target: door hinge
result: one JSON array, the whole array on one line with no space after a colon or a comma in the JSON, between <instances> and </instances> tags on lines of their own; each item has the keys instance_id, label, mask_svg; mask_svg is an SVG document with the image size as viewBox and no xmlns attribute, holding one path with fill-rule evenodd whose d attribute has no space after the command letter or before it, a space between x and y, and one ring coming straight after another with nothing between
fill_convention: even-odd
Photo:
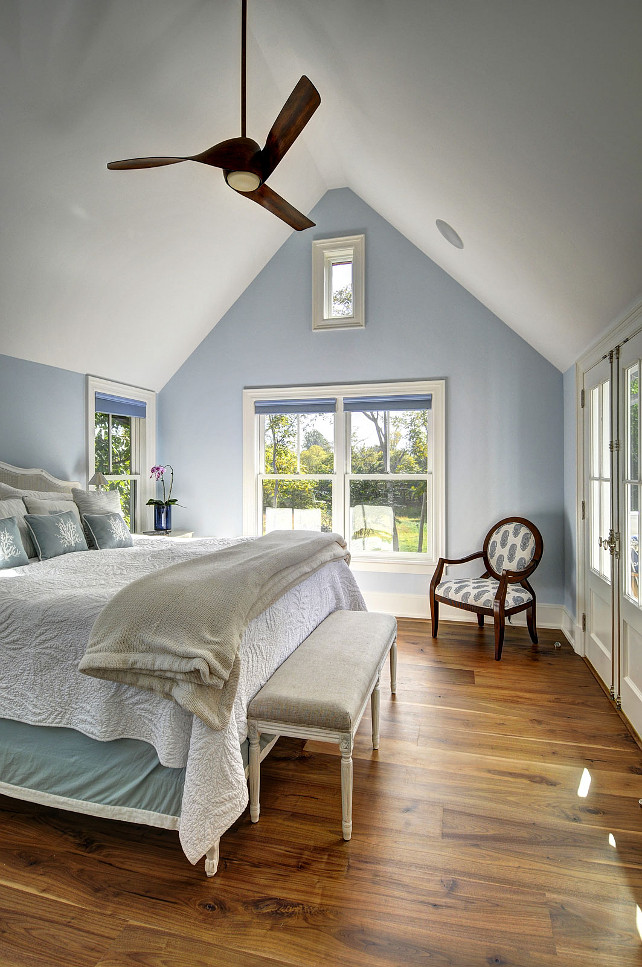
<instances>
[{"instance_id":1,"label":"door hinge","mask_svg":"<svg viewBox=\"0 0 642 967\"><path fill-rule=\"evenodd\" d=\"M586 513L586 504L585 500L581 500L581 519L585 521Z\"/></svg>"},{"instance_id":2,"label":"door hinge","mask_svg":"<svg viewBox=\"0 0 642 967\"><path fill-rule=\"evenodd\" d=\"M586 630L586 613L583 613L582 616L581 627L582 625L582 631L585 632Z\"/></svg>"},{"instance_id":3,"label":"door hinge","mask_svg":"<svg viewBox=\"0 0 642 967\"><path fill-rule=\"evenodd\" d=\"M582 387L580 394L580 404L581 408L585 408L585 391Z\"/></svg>"}]
</instances>

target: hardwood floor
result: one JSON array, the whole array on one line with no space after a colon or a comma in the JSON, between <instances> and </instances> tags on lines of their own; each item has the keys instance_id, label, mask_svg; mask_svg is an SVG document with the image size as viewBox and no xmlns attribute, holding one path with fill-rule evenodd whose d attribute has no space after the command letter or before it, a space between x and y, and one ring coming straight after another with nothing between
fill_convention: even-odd
<instances>
[{"instance_id":1,"label":"hardwood floor","mask_svg":"<svg viewBox=\"0 0 642 967\"><path fill-rule=\"evenodd\" d=\"M349 844L342 841L339 759L333 746L282 739L262 767L261 822L252 826L246 813L222 839L220 872L211 880L184 859L175 833L87 818L0 797L0 967L258 967L328 965L343 967L488 967L629 967L642 964L642 853L642 754L587 667L558 633L541 631L539 646L532 646L525 630L508 628L502 661L495 663L492 628L443 623L435 643L427 621L399 620L398 696L389 696L387 671L381 683L381 750L372 752L367 714L355 744L353 836ZM584 769L592 779L585 799L577 795Z\"/></svg>"}]
</instances>

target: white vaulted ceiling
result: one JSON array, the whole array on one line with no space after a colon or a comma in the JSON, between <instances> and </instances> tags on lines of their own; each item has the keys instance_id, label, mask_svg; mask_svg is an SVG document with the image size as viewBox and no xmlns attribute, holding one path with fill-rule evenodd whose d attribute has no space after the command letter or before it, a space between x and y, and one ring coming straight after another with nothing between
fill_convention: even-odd
<instances>
[{"instance_id":1,"label":"white vaulted ceiling","mask_svg":"<svg viewBox=\"0 0 642 967\"><path fill-rule=\"evenodd\" d=\"M261 142L300 75L306 73L321 92L322 105L270 180L271 186L306 214L329 188L348 186L562 371L629 305L642 295L642 4L635 0L338 0L249 0L248 69L248 135ZM226 187L221 172L195 163L131 172L107 172L106 161L133 156L191 154L239 133L240 0L3 0L0 4L0 353L159 389L232 304L289 235L288 226ZM464 250L452 248L434 227L437 217L449 222L464 240Z\"/></svg>"}]
</instances>

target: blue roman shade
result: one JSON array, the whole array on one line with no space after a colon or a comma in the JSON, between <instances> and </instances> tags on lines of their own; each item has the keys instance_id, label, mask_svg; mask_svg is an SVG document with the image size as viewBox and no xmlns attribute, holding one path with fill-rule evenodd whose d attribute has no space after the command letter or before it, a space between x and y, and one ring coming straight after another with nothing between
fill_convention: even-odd
<instances>
[{"instance_id":1,"label":"blue roman shade","mask_svg":"<svg viewBox=\"0 0 642 967\"><path fill-rule=\"evenodd\" d=\"M336 409L336 399L327 399L318 398L302 400L257 400L254 405L256 414L270 415L279 414L335 413Z\"/></svg>"},{"instance_id":2,"label":"blue roman shade","mask_svg":"<svg viewBox=\"0 0 642 967\"><path fill-rule=\"evenodd\" d=\"M432 401L432 394L411 394L407 395L385 396L371 396L344 398L344 411L351 412L376 411L399 411L431 409Z\"/></svg>"},{"instance_id":3,"label":"blue roman shade","mask_svg":"<svg viewBox=\"0 0 642 967\"><path fill-rule=\"evenodd\" d=\"M95 411L99 413L106 413L116 416L127 417L146 418L146 403L142 401L133 399L116 396L104 393L95 392Z\"/></svg>"}]
</instances>

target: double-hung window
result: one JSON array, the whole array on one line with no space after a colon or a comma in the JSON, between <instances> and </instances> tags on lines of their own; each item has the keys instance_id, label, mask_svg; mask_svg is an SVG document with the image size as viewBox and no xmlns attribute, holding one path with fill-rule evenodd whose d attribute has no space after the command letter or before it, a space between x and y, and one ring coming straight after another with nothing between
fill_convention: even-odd
<instances>
[{"instance_id":1,"label":"double-hung window","mask_svg":"<svg viewBox=\"0 0 642 967\"><path fill-rule=\"evenodd\" d=\"M275 529L338 531L347 537L352 555L363 562L431 563L437 559L443 546L444 489L444 381L415 381L406 383L244 390L244 500L246 533L263 534Z\"/></svg>"},{"instance_id":2,"label":"double-hung window","mask_svg":"<svg viewBox=\"0 0 642 967\"><path fill-rule=\"evenodd\" d=\"M107 478L107 489L119 491L123 515L130 530L142 530L144 526L144 505L151 491L148 481L148 470L154 463L153 446L155 434L155 393L89 377L87 383L88 439L88 480L98 471Z\"/></svg>"}]
</instances>

